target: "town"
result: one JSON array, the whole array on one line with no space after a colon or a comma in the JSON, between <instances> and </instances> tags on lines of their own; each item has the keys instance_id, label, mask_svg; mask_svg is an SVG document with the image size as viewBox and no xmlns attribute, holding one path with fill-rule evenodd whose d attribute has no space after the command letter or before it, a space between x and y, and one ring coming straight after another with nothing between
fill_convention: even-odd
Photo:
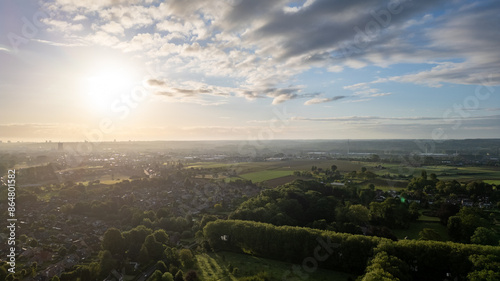
<instances>
[{"instance_id":1,"label":"town","mask_svg":"<svg viewBox=\"0 0 500 281\"><path fill-rule=\"evenodd\" d=\"M256 280L278 280L280 275L273 271L265 273L247 268L246 261L237 266L223 257L237 254L236 260L245 259L244 253L213 240L212 233L222 227L223 222L234 222L235 226L246 221L282 226L306 227L311 230L388 239L392 241L452 241L456 243L492 245L498 251L500 193L496 187L500 182L500 170L498 158L498 141L488 140L489 147L483 143L477 151L465 141L454 144L448 151L414 153L411 141L396 141L391 152L383 152L378 141L312 142L271 142L260 146L255 155L237 154L238 143L197 142L187 145L183 143L113 142L100 144L95 151L73 155L75 143L0 143L2 174L7 175L7 169L15 168L17 193L16 203L17 231L15 273L9 270L8 255L11 251L8 234L1 233L2 277L9 280L160 280L166 273L176 280L209 280L215 276L226 278L261 278ZM368 274L371 261L366 260L351 267L321 264L312 280L320 280L321 276L335 274L344 279L351 279ZM300 264L300 258L290 260L252 249L247 255ZM2 178L2 198L7 198L7 176ZM236 239L230 230L223 230L223 240ZM120 246L108 241L111 235L122 242ZM7 211L7 201L1 200L1 209ZM215 262L221 270L208 269ZM284 273L287 265L277 265ZM466 273L446 272L458 276Z\"/></svg>"}]
</instances>

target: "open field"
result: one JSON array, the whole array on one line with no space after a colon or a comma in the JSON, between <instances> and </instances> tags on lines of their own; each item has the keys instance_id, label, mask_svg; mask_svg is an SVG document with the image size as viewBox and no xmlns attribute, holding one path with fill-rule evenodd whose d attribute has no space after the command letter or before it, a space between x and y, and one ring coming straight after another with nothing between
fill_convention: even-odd
<instances>
[{"instance_id":1,"label":"open field","mask_svg":"<svg viewBox=\"0 0 500 281\"><path fill-rule=\"evenodd\" d=\"M203 162L197 162L189 164L186 168L224 169L235 171L238 175L225 180L227 181L241 179L250 180L255 183L261 183L267 186L272 187L283 185L298 178L292 175L294 171L310 171L312 166L317 166L318 168L327 169L334 165L336 165L341 173L345 173L353 171L359 171L363 166L369 170L380 176L388 174L393 176L404 175L412 175L416 177L420 176L422 170L426 170L428 175L435 173L440 180L457 180L461 182L475 180L483 180L491 184L495 184L500 185L500 168L496 167L456 167L441 165L435 166L407 167L397 164L382 164L373 162L338 160L304 159L293 159L281 161L247 162L235 163ZM368 181L362 182L364 188L368 187L371 182L378 188L385 191L390 190L399 190L407 187L408 180L394 180L379 178Z\"/></svg>"},{"instance_id":2,"label":"open field","mask_svg":"<svg viewBox=\"0 0 500 281\"><path fill-rule=\"evenodd\" d=\"M252 276L264 271L268 273L270 280L283 280L284 275L290 272L293 264L242 254L238 254L229 252L220 252L216 253L207 253L196 255L198 263L200 279L210 281L235 281L242 277L248 276ZM343 281L355 276L349 274L327 270L319 269L314 272L310 273L307 280L316 281L324 280ZM229 269L232 265L233 272ZM236 273L233 269L237 268Z\"/></svg>"},{"instance_id":3,"label":"open field","mask_svg":"<svg viewBox=\"0 0 500 281\"><path fill-rule=\"evenodd\" d=\"M287 176L292 175L293 171L286 171L272 170L268 170L266 171L262 171L245 174L241 175L240 177L244 179L250 180L255 183L270 180Z\"/></svg>"},{"instance_id":4,"label":"open field","mask_svg":"<svg viewBox=\"0 0 500 281\"><path fill-rule=\"evenodd\" d=\"M451 180L455 179L459 181L480 180L488 181L490 183L500 184L500 167L457 167L441 165L437 166L407 167L396 164L382 164L387 169L378 169L372 168L370 170L379 175L383 175L388 173L392 175L396 175L400 174L407 175L420 176L422 170L427 171L427 174L435 173L440 180ZM368 168L374 163L365 163Z\"/></svg>"},{"instance_id":5,"label":"open field","mask_svg":"<svg viewBox=\"0 0 500 281\"><path fill-rule=\"evenodd\" d=\"M483 181L489 184L491 184L500 185L500 180L485 180Z\"/></svg>"},{"instance_id":6,"label":"open field","mask_svg":"<svg viewBox=\"0 0 500 281\"><path fill-rule=\"evenodd\" d=\"M363 165L361 162L338 160L326 160L304 159L291 159L293 160L275 161L251 162L229 163L207 162L197 162L188 164L185 168L225 168L238 171L238 175L266 170L271 170L294 171L298 170L301 171L306 170L310 171L312 166L316 166L323 169L329 168L333 165L337 165L339 172L350 172L356 170L360 170Z\"/></svg>"},{"instance_id":7,"label":"open field","mask_svg":"<svg viewBox=\"0 0 500 281\"><path fill-rule=\"evenodd\" d=\"M419 239L419 232L425 228L429 228L433 229L438 233L439 233L444 242L450 240L449 234L448 236L447 228L438 222L422 221L416 221L418 222L411 223L409 229L396 229L393 231L398 239L405 239L405 237L408 239Z\"/></svg>"}]
</instances>

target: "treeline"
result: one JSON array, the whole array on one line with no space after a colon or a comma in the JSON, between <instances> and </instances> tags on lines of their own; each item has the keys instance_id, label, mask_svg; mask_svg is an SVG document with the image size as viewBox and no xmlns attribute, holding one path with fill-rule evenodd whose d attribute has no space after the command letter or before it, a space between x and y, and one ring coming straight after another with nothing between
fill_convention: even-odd
<instances>
[{"instance_id":1,"label":"treeline","mask_svg":"<svg viewBox=\"0 0 500 281\"><path fill-rule=\"evenodd\" d=\"M445 279L450 280L471 280L475 281L484 280L499 280L500 274L498 270L500 263L500 247L485 246L461 244L449 242L403 240L396 242L381 242L374 251L374 257L367 268L363 281L386 280L382 278L390 278L387 280L419 280L440 281Z\"/></svg>"},{"instance_id":2,"label":"treeline","mask_svg":"<svg viewBox=\"0 0 500 281\"><path fill-rule=\"evenodd\" d=\"M374 248L382 241L388 239L324 231L308 228L285 226L275 226L270 224L236 220L217 220L206 225L203 232L211 248L216 251L223 250L250 254L273 259L300 264L308 257L319 257L315 261L319 267L359 274L363 272Z\"/></svg>"},{"instance_id":3,"label":"treeline","mask_svg":"<svg viewBox=\"0 0 500 281\"><path fill-rule=\"evenodd\" d=\"M388 228L407 228L410 222L415 221L419 215L419 208L417 203L402 202L399 198L389 198L382 202L374 202L376 194L373 188L360 190L352 186L336 186L326 185L316 181L306 181L298 180L292 183L273 189L263 190L259 196L250 199L241 204L228 218L232 219L245 220L269 223L277 225L303 226L325 230L355 234L363 234L362 228L366 228L364 234L375 235L395 239Z\"/></svg>"},{"instance_id":4,"label":"treeline","mask_svg":"<svg viewBox=\"0 0 500 281\"><path fill-rule=\"evenodd\" d=\"M269 258L311 266L357 274L366 274L358 279L365 281L378 280L434 280L455 279L464 280L468 277L490 275L494 276L495 272L490 272L493 267L499 264L500 247L459 244L450 242L420 241L413 241L405 240L396 242L383 238L346 234L307 228L284 226L276 226L269 224L255 222L232 220L209 222L204 229L204 234L211 248L216 251L222 250L246 253ZM496 279L470 279L474 280L498 280Z\"/></svg>"},{"instance_id":5,"label":"treeline","mask_svg":"<svg viewBox=\"0 0 500 281\"><path fill-rule=\"evenodd\" d=\"M488 198L490 202L496 202L500 201L500 190L494 185L486 183L482 181L473 181L466 183L461 183L455 180L449 181L445 181L439 180L436 174L432 173L428 176L426 171L423 170L420 177L413 177L406 187L412 194L420 199L425 199L426 195L431 194L441 197L448 197L450 196L455 198L458 196L463 197L467 197L474 201L475 203L486 198Z\"/></svg>"}]
</instances>

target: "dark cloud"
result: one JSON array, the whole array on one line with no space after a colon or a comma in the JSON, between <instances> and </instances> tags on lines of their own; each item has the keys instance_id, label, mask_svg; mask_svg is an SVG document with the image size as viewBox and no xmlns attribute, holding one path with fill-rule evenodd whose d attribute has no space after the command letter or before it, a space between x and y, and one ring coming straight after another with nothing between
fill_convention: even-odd
<instances>
[{"instance_id":1,"label":"dark cloud","mask_svg":"<svg viewBox=\"0 0 500 281\"><path fill-rule=\"evenodd\" d=\"M264 42L270 38L274 39L278 38L279 46L282 50L281 59L312 53L311 60L328 57L324 50L338 53L331 53L333 57L337 56L344 57L341 44L351 44L358 49L362 49L363 53L374 47L400 35L398 26L420 13L439 6L442 0L432 0L412 1L408 0L396 1L382 1L370 0L344 1L318 0L295 13L285 13L280 10L275 11L272 15L268 17L268 22L258 29L252 32L247 36L252 40ZM400 3L400 5L392 6L393 2ZM274 43L275 39L270 41Z\"/></svg>"},{"instance_id":2,"label":"dark cloud","mask_svg":"<svg viewBox=\"0 0 500 281\"><path fill-rule=\"evenodd\" d=\"M166 83L164 81L155 79L149 79L145 82L150 86L164 86Z\"/></svg>"}]
</instances>

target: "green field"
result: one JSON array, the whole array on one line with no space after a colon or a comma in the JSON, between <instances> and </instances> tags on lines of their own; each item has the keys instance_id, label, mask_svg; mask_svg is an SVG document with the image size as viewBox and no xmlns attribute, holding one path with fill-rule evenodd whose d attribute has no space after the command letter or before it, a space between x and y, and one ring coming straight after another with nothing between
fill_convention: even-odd
<instances>
[{"instance_id":1,"label":"green field","mask_svg":"<svg viewBox=\"0 0 500 281\"><path fill-rule=\"evenodd\" d=\"M500 185L500 180L485 180L483 181L489 184L491 184Z\"/></svg>"},{"instance_id":2,"label":"green field","mask_svg":"<svg viewBox=\"0 0 500 281\"><path fill-rule=\"evenodd\" d=\"M340 172L350 172L356 170L360 170L363 165L361 162L340 160L325 160L303 159L291 159L293 160L277 161L247 162L231 163L205 162L196 162L188 164L185 168L207 168L205 169L222 168L236 170L240 174L238 175L266 170L296 171L297 170L302 171L306 170L310 171L312 166L316 166L323 169L330 168L332 164L337 166Z\"/></svg>"},{"instance_id":3,"label":"green field","mask_svg":"<svg viewBox=\"0 0 500 281\"><path fill-rule=\"evenodd\" d=\"M412 175L416 177L420 176L422 170L426 170L428 175L434 172L440 180L457 180L461 182L475 180L483 180L491 184L495 184L500 185L500 168L496 167L456 167L441 165L433 166L411 167L407 167L397 164L384 164L372 162L339 160L294 159L281 161L246 162L234 163L206 162L194 162L187 165L186 168L224 169L230 171L235 172L236 176L226 179L226 181L241 179L250 180L255 183L262 183L267 186L272 187L288 183L298 178L293 176L293 171L310 171L312 166L317 166L318 168L327 169L334 165L336 165L341 173L345 173L353 171L359 171L364 166L369 170L380 176L388 174L392 176L405 175ZM373 180L367 181L362 183L362 187L367 187L371 182L375 185L377 189L388 190L399 190L407 186L408 180L394 180L378 178Z\"/></svg>"},{"instance_id":4,"label":"green field","mask_svg":"<svg viewBox=\"0 0 500 281\"><path fill-rule=\"evenodd\" d=\"M239 176L242 178L248 180L250 180L255 183L269 180L287 176L292 175L293 171L281 171L271 170L269 171L262 171L244 174Z\"/></svg>"},{"instance_id":5,"label":"green field","mask_svg":"<svg viewBox=\"0 0 500 281\"><path fill-rule=\"evenodd\" d=\"M270 280L283 280L285 274L289 273L293 264L242 254L238 254L229 252L220 252L216 253L205 253L196 255L199 269L199 275L201 280L212 281L235 281L242 277L252 276L264 271L268 273ZM309 281L318 281L329 280L336 281L345 281L347 278L356 276L340 272L319 269L311 273L307 273ZM234 272L230 272L230 264L233 268ZM234 268L238 268L237 269L235 273Z\"/></svg>"},{"instance_id":6,"label":"green field","mask_svg":"<svg viewBox=\"0 0 500 281\"><path fill-rule=\"evenodd\" d=\"M426 170L427 174L435 173L440 180L451 180L455 179L459 181L478 180L483 180L491 183L500 184L500 168L496 167L457 167L440 165L436 166L406 167L396 164L383 164L381 165L387 169L374 169L373 172L379 175L383 175L388 173L392 175L397 175L401 174L406 175L420 176L422 170ZM373 163L365 163L367 167L373 166Z\"/></svg>"},{"instance_id":7,"label":"green field","mask_svg":"<svg viewBox=\"0 0 500 281\"><path fill-rule=\"evenodd\" d=\"M449 241L450 239L449 234L448 236L447 228L438 222L421 221L417 221L416 223L411 223L409 229L396 229L393 231L395 236L399 239L405 239L405 237L408 239L419 239L419 232L426 228L430 228L435 230L442 237L443 241Z\"/></svg>"}]
</instances>

